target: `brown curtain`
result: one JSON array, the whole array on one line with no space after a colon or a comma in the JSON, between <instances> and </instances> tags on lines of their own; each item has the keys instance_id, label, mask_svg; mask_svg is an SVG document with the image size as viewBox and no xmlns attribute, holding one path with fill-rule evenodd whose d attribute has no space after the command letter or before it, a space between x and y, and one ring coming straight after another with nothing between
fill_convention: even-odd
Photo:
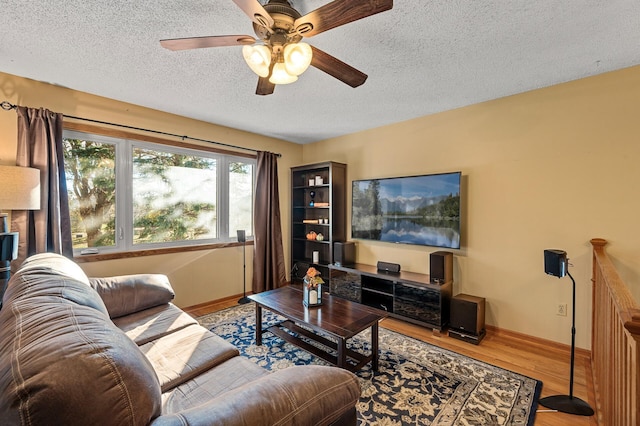
<instances>
[{"instance_id":1,"label":"brown curtain","mask_svg":"<svg viewBox=\"0 0 640 426\"><path fill-rule=\"evenodd\" d=\"M41 209L36 211L13 211L12 216L12 230L19 232L20 239L18 257L11 266L16 270L29 255L44 252L54 252L72 258L73 254L67 193L62 145L63 115L44 109L17 107L18 126L17 165L40 169L41 199Z\"/></svg>"},{"instance_id":2,"label":"brown curtain","mask_svg":"<svg viewBox=\"0 0 640 426\"><path fill-rule=\"evenodd\" d=\"M282 241L281 219L279 201L277 162L277 154L260 151L257 156L257 166L254 217L254 255L252 289L254 294L283 286L286 282L285 262Z\"/></svg>"}]
</instances>

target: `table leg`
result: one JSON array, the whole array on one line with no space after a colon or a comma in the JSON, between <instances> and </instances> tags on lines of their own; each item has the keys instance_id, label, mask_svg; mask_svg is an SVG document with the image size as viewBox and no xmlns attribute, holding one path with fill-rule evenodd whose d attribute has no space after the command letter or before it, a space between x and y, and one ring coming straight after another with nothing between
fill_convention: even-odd
<instances>
[{"instance_id":1,"label":"table leg","mask_svg":"<svg viewBox=\"0 0 640 426\"><path fill-rule=\"evenodd\" d=\"M345 368L346 366L346 339L344 338L340 338L339 340L338 338L337 349L338 350L337 357L337 366L341 368Z\"/></svg>"},{"instance_id":2,"label":"table leg","mask_svg":"<svg viewBox=\"0 0 640 426\"><path fill-rule=\"evenodd\" d=\"M259 345L258 346L262 345L262 308L260 305L256 304L256 310L255 329L255 333L256 345Z\"/></svg>"},{"instance_id":3,"label":"table leg","mask_svg":"<svg viewBox=\"0 0 640 426\"><path fill-rule=\"evenodd\" d=\"M372 367L372 371L378 371L378 351L379 353L378 346L378 322L375 322L371 328L371 333Z\"/></svg>"}]
</instances>

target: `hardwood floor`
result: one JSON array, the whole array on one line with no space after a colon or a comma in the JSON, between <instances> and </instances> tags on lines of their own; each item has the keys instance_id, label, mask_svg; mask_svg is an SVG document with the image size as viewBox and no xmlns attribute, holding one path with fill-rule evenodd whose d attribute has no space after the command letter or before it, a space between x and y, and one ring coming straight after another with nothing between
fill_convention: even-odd
<instances>
[{"instance_id":1,"label":"hardwood floor","mask_svg":"<svg viewBox=\"0 0 640 426\"><path fill-rule=\"evenodd\" d=\"M435 335L431 329L399 320L390 318L382 321L380 326L481 361L543 381L542 397L559 394L564 395L569 393L570 354L569 347L515 333L493 328L489 328L485 337L478 346L449 337L446 333ZM591 378L592 376L588 352L578 350L575 357L574 378L574 396L586 400L595 410L595 396ZM550 411L539 405L534 426L597 425L596 416L586 417ZM236 305L239 297L233 297L183 309L193 316L199 316Z\"/></svg>"}]
</instances>

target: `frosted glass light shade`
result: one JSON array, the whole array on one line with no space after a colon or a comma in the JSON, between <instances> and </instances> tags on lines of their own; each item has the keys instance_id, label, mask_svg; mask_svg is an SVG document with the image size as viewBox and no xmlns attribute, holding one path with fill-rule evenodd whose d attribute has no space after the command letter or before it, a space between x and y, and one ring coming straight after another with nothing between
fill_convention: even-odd
<instances>
[{"instance_id":1,"label":"frosted glass light shade","mask_svg":"<svg viewBox=\"0 0 640 426\"><path fill-rule=\"evenodd\" d=\"M269 81L273 84L287 84L295 82L299 78L295 75L290 75L286 70L284 63L279 62L274 65L271 77L270 76Z\"/></svg>"},{"instance_id":2,"label":"frosted glass light shade","mask_svg":"<svg viewBox=\"0 0 640 426\"><path fill-rule=\"evenodd\" d=\"M284 62L286 70L288 74L297 76L303 73L310 65L312 58L312 48L306 43L292 43L284 46Z\"/></svg>"},{"instance_id":3,"label":"frosted glass light shade","mask_svg":"<svg viewBox=\"0 0 640 426\"><path fill-rule=\"evenodd\" d=\"M245 45L242 50L244 59L253 72L262 77L267 77L269 74L269 68L271 61L271 52L267 46L263 45L254 45L256 46Z\"/></svg>"}]
</instances>

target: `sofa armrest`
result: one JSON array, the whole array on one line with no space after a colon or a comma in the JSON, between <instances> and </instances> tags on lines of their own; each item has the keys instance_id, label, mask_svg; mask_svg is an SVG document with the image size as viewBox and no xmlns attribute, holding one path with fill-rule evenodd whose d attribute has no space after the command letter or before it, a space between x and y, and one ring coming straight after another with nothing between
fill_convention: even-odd
<instances>
[{"instance_id":1,"label":"sofa armrest","mask_svg":"<svg viewBox=\"0 0 640 426\"><path fill-rule=\"evenodd\" d=\"M136 274L132 275L98 278L89 278L89 284L98 292L108 310L110 318L115 318L133 313L156 306L168 303L176 296L170 284L167 276L160 274Z\"/></svg>"},{"instance_id":2,"label":"sofa armrest","mask_svg":"<svg viewBox=\"0 0 640 426\"><path fill-rule=\"evenodd\" d=\"M297 425L329 425L340 419L353 410L360 396L360 385L357 378L353 373L336 367L320 366L299 366L277 371L219 396L205 403L180 412L160 416L152 422L152 426L211 426L215 425L236 426L253 426L278 424Z\"/></svg>"}]
</instances>

